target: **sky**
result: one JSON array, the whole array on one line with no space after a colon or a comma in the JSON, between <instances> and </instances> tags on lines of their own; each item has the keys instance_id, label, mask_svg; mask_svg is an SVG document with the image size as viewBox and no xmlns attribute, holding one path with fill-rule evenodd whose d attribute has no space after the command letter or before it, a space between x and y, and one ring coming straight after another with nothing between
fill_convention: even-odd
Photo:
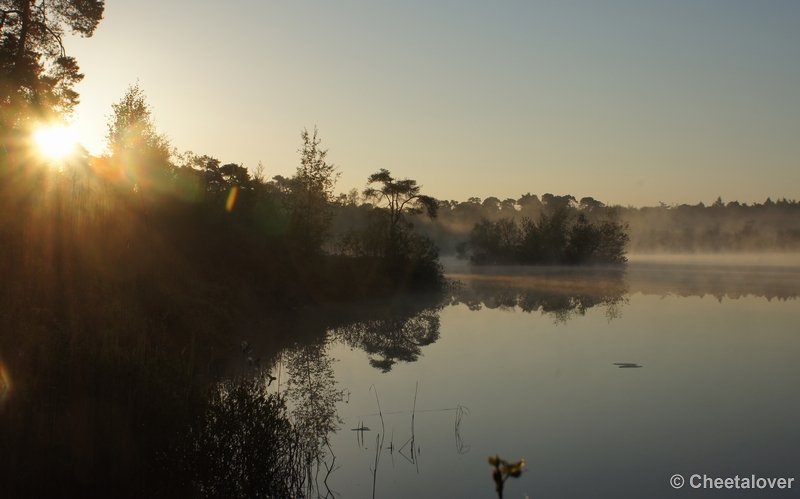
<instances>
[{"instance_id":1,"label":"sky","mask_svg":"<svg viewBox=\"0 0 800 499\"><path fill-rule=\"evenodd\" d=\"M329 160L341 171L337 192L364 188L367 176L382 168L420 182L426 195L463 201L470 197L518 198L523 193L591 196L607 203L635 206L722 201L763 202L767 197L800 199L800 2L794 1L483 1L406 1L108 0L103 20L92 38L67 37L66 53L76 57L86 78L76 87L82 98L74 119L82 143L95 155L103 152L107 118L128 87L138 81L152 107L159 131L167 135L177 150L205 154L254 169L261 160L268 176L291 176L299 164L300 131L317 127Z\"/></svg>"}]
</instances>

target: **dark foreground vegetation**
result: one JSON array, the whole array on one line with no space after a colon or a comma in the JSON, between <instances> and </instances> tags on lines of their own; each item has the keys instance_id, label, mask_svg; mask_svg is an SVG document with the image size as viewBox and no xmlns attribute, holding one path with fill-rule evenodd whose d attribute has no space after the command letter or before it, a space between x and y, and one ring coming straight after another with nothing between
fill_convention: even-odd
<instances>
[{"instance_id":1,"label":"dark foreground vegetation","mask_svg":"<svg viewBox=\"0 0 800 499\"><path fill-rule=\"evenodd\" d=\"M338 202L333 195L338 174L321 147L317 132L302 131L296 175L269 180L261 166L252 174L243 166L192 153L177 154L165 136L156 130L143 92L134 85L113 108L108 123L106 155L94 158L79 147L64 159L46 160L32 138L38 128L63 123L79 100L73 86L82 79L76 60L65 55L62 38L67 30L91 37L103 15L103 1L63 1L8 0L0 3L0 219L0 416L0 494L4 497L184 497L297 497L309 483L309 463L322 444L311 445L297 415L289 421L282 397L265 395L260 384L240 376L238 384L210 389L220 378L220 361L234 337L247 328L274 330L273 348L302 340L283 335L281 324L291 323L309 307L327 309L359 300L413 291L438 291L444 284L437 248L406 221L407 213L424 211L435 218L436 201L422 194L415 181L395 178L383 170L370 177L366 193L372 200L364 225L337 239L330 232ZM231 462L226 452L251 453L249 460ZM239 420L241 406L264 418ZM339 317L328 322L346 324L355 319Z\"/></svg>"},{"instance_id":2,"label":"dark foreground vegetation","mask_svg":"<svg viewBox=\"0 0 800 499\"><path fill-rule=\"evenodd\" d=\"M436 247L404 221L404 212L428 201L413 181L396 181L387 172L370 180L377 198L365 228L351 231L335 245L328 234L333 215L333 168L325 162L316 134L302 133L301 164L293 178L270 181L251 177L243 167L189 154L173 163L166 139L154 131L142 93L134 86L115 108L109 127L109 155L98 159L78 154L58 168L42 160L27 140L24 127L5 129L0 157L2 224L0 231L0 311L4 325L0 353L11 387L2 406L2 450L15 458L2 467L0 486L19 495L35 495L61 491L120 496L119 488L137 496L159 491L220 496L212 485L195 488L179 466L188 461L177 452L189 444L187 431L211 409L205 383L215 380L211 368L216 350L248 324L294 314L305 306L325 307L407 291L437 290L444 284ZM266 408L280 413L281 401L273 399ZM381 207L381 191L387 191L386 209Z\"/></svg>"}]
</instances>

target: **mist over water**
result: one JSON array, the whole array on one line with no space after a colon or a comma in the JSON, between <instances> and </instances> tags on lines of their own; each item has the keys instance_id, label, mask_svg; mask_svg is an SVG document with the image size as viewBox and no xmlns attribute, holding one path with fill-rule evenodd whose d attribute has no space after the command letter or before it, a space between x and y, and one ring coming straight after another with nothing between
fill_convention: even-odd
<instances>
[{"instance_id":1,"label":"mist over water","mask_svg":"<svg viewBox=\"0 0 800 499\"><path fill-rule=\"evenodd\" d=\"M527 471L506 486L506 497L590 497L607 496L671 498L699 494L689 486L677 491L668 484L673 473L719 476L793 477L799 460L800 368L796 362L800 339L795 326L800 322L800 266L765 264L756 259L729 259L721 263L695 258L634 258L625 267L476 267L455 258L445 259L446 275L461 282L436 305L413 306L399 302L376 314L375 304L367 305L365 320L326 329L323 356L332 367L332 384L342 397L336 404L339 429L328 436L327 465L339 466L319 489L351 497L381 497L493 497L494 489L486 459L496 454L507 460L526 459ZM750 490L747 497L772 497L776 491ZM398 305L404 313L387 312Z\"/></svg>"},{"instance_id":2,"label":"mist over water","mask_svg":"<svg viewBox=\"0 0 800 499\"><path fill-rule=\"evenodd\" d=\"M638 293L649 295L706 296L736 298L749 295L769 298L794 299L800 296L800 257L792 254L739 254L725 255L719 258L709 255L631 255L626 266L559 267L494 266L490 267L471 266L466 260L443 258L447 275L454 279L478 280L524 284L542 289L560 289L564 293L578 286L594 286L615 281L625 282L622 294L631 295Z\"/></svg>"},{"instance_id":3,"label":"mist over water","mask_svg":"<svg viewBox=\"0 0 800 499\"><path fill-rule=\"evenodd\" d=\"M749 252L741 253L662 253L630 253L626 256L631 264L653 264L674 265L719 267L723 266L734 267L800 267L800 253Z\"/></svg>"}]
</instances>

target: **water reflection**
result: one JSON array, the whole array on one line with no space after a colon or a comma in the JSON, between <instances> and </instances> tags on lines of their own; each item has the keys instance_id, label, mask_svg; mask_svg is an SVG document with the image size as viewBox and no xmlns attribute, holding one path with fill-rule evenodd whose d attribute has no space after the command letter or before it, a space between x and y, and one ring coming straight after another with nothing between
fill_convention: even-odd
<instances>
[{"instance_id":1,"label":"water reflection","mask_svg":"<svg viewBox=\"0 0 800 499\"><path fill-rule=\"evenodd\" d=\"M325 352L325 342L317 342L288 350L278 363L289 375L282 394L277 386L269 389L275 377L263 372L217 383L203 419L192 428L192 444L185 452L184 462L198 497L266 497L285 498L308 497L334 497L335 493L328 487L327 479L338 467L328 439L339 427L342 422L337 415L336 404L342 400L342 392L336 390L332 360Z\"/></svg>"},{"instance_id":2,"label":"water reflection","mask_svg":"<svg viewBox=\"0 0 800 499\"><path fill-rule=\"evenodd\" d=\"M261 383L275 395L282 392L288 410L262 393L257 404L232 398L236 422L244 408L273 403L279 429L283 417L291 424L285 457L298 474L286 474L295 496L334 496L327 483L347 494L359 486L362 497L388 490L411 474L418 483L434 484L434 478L418 478L416 473L433 475L442 459L458 459L474 445L478 454L495 445L513 448L516 436L499 442L483 440L471 431L469 444L462 439L461 422L469 412L458 403L474 408L479 419L494 409L512 420L522 414L548 421L562 433L536 435L556 448L568 442L555 466L565 469L583 443L569 436L581 432L601 435L605 424L623 434L632 426L641 438L651 438L638 414L652 418L666 410L661 399L680 404L673 394L694 393L695 377L710 357L715 368L743 378L736 386L742 386L752 373L738 373L742 364L707 348L705 341L717 333L713 321L726 327L725 341L746 352L746 332L731 336L738 324L722 321L737 310L726 300L752 296L783 301L800 297L800 276L796 270L730 272L719 268L690 268L632 265L625 269L548 269L454 275L462 284L440 296L407 297L334 311L303 310L290 334L296 341L282 347L280 355L269 355L258 338L251 338L261 349L236 351L235 372L258 377L270 370ZM245 484L251 468L241 464L249 452L246 444L263 429L250 423L224 426L220 415L209 424L222 436L204 440L206 446L227 444L240 450L220 449L220 459L204 466ZM521 334L515 325L538 318L495 313L515 310L545 316L541 329L554 328L584 315L597 317L613 335L596 335L596 323L586 319L570 322L571 335ZM466 330L478 310L489 316L505 334L491 340ZM659 396L625 414L627 425L613 426L619 415L606 402L614 398L634 408L635 396L647 397L652 390ZM662 303L685 315L666 331L656 318ZM518 396L508 396L504 393L534 394L546 403L527 408ZM436 397L417 406L415 380ZM709 410L700 401L681 408L700 418ZM425 367L393 370L398 363L414 363L430 351ZM674 336L692 344L697 358L678 349ZM210 480L203 490L233 491L243 495L243 485L228 490ZM726 304L693 299L658 300L662 297L711 297ZM484 362L505 365L496 371L469 367ZM514 421L515 436L534 431ZM443 333L455 344L433 346ZM448 411L447 420L432 424L434 414ZM332 356L351 362L341 372ZM334 435L343 423L339 414L347 421L345 435ZM696 397L721 394L706 387ZM678 384L685 372L692 375L690 384ZM677 360L693 368L669 369ZM680 312L702 306L702 314ZM333 476L339 462L348 468ZM427 450L420 466L421 441ZM596 372L613 370L615 379ZM380 402L372 384L382 387ZM473 357L460 365L462 352ZM337 376L343 376L345 388L337 386ZM256 353L265 359L261 369L255 357ZM588 410L596 420L579 417ZM448 336L454 329L457 320L459 336ZM582 459L596 464L591 452ZM392 390L384 389L390 372ZM626 389L616 392L622 379ZM493 438L507 438L497 430ZM506 340L505 348L491 349ZM773 414L783 414L778 403ZM636 369L622 374L615 369ZM674 424L683 424L679 413ZM750 308L754 300L744 300Z\"/></svg>"},{"instance_id":3,"label":"water reflection","mask_svg":"<svg viewBox=\"0 0 800 499\"><path fill-rule=\"evenodd\" d=\"M512 311L517 309L529 313L538 311L553 318L556 323L563 323L575 317L584 315L590 308L599 307L608 320L619 318L631 295L638 293L646 295L697 297L711 296L718 301L752 296L783 301L797 299L800 295L800 270L794 267L780 268L647 264L631 264L625 268L543 268L506 267L499 269L476 269L475 273L453 273L448 276L464 283L464 289L454 297L453 304L463 304L474 311L486 308Z\"/></svg>"},{"instance_id":4,"label":"water reflection","mask_svg":"<svg viewBox=\"0 0 800 499\"><path fill-rule=\"evenodd\" d=\"M523 276L471 276L462 280L449 293L421 298L406 297L392 302L390 306L372 307L361 320L355 320L331 329L328 333L331 338L368 353L370 365L384 373L388 372L399 362L413 363L422 355L423 348L436 342L440 336L440 313L445 306L464 304L475 311L485 307L491 309L519 309L528 313L536 311L549 315L557 322L565 322L595 307L601 307L609 320L620 317L622 305L627 304L629 287L623 269L608 269L576 273L572 271Z\"/></svg>"},{"instance_id":5,"label":"water reflection","mask_svg":"<svg viewBox=\"0 0 800 499\"><path fill-rule=\"evenodd\" d=\"M776 299L782 301L796 299L800 294L800 270L796 267L735 267L729 266L671 265L645 264L630 265L626 278L630 282L632 294L638 292L646 295L675 296L687 297L694 296L711 296L720 302L724 299L737 299L747 296L763 297L769 300Z\"/></svg>"},{"instance_id":6,"label":"water reflection","mask_svg":"<svg viewBox=\"0 0 800 499\"><path fill-rule=\"evenodd\" d=\"M372 497L376 497L381 488L391 487L399 473L419 475L437 464L442 455L463 455L469 453L471 447L462 434L465 421L470 414L469 408L461 405L431 409L420 408L417 403L421 384L415 383L413 387L413 399L406 400L398 394L408 387L392 386L388 394L396 410L384 411L374 383L360 400L355 400L361 410L377 410L375 413L352 415L346 419L354 422L355 446L350 438L337 437L338 449L342 448L350 469L346 471L348 482L353 480L354 467L358 469L361 480L366 478L364 471L368 468ZM422 446L426 446L426 455L431 457L422 462ZM442 446L443 441L447 441L447 445ZM343 446L343 439L348 445Z\"/></svg>"},{"instance_id":7,"label":"water reflection","mask_svg":"<svg viewBox=\"0 0 800 499\"><path fill-rule=\"evenodd\" d=\"M621 316L621 307L628 302L629 285L625 279L625 271L621 269L601 270L549 272L539 274L507 276L487 275L459 276L464 280L465 285L461 293L455 297L454 304L463 303L471 310L476 311L484 307L491 309L513 310L518 308L524 312L529 313L540 311L544 315L549 315L558 323L564 323L577 316L585 315L586 311L595 307L602 308L606 317L610 320Z\"/></svg>"},{"instance_id":8,"label":"water reflection","mask_svg":"<svg viewBox=\"0 0 800 499\"><path fill-rule=\"evenodd\" d=\"M337 417L336 404L343 400L343 392L336 390L332 358L326 354L326 345L323 338L317 341L288 350L285 354L285 365L289 376L286 385L285 395L292 404L292 413L295 428L299 435L298 443L302 451L305 474L309 479L307 483L307 496L311 496L314 489L320 490L319 478L321 470L325 468L325 474L322 480L328 494L332 493L327 487L327 478L335 468L335 457L330 450L328 439L329 434L337 432L342 421ZM331 458L329 463L327 459L329 453Z\"/></svg>"},{"instance_id":9,"label":"water reflection","mask_svg":"<svg viewBox=\"0 0 800 499\"><path fill-rule=\"evenodd\" d=\"M307 428L291 422L284 398L277 394L268 392L266 380L257 378L219 384L212 395L204 419L193 428L192 444L185 458L195 490L200 497L301 497L310 477L306 463L314 457L313 450L309 456Z\"/></svg>"},{"instance_id":10,"label":"water reflection","mask_svg":"<svg viewBox=\"0 0 800 499\"><path fill-rule=\"evenodd\" d=\"M329 310L304 310L301 316L285 326L292 331L291 337L301 345L315 345L317 353L326 342L339 342L363 351L369 356L368 364L384 373L390 372L397 363L414 363L423 355L424 348L436 342L440 336L440 314L444 307L463 304L474 312L483 308L531 313L537 312L552 318L555 323L565 323L594 309L600 309L608 321L620 318L631 296L637 293L664 296L712 296L717 300L754 296L782 300L796 299L800 294L800 272L796 269L733 269L718 267L633 264L625 268L527 268L523 267L479 268L473 273L452 273L447 275L460 285L441 295L409 296ZM243 373L246 366L254 366L260 359L249 361L245 354L239 361ZM294 351L294 347L286 344L285 351Z\"/></svg>"},{"instance_id":11,"label":"water reflection","mask_svg":"<svg viewBox=\"0 0 800 499\"><path fill-rule=\"evenodd\" d=\"M415 362L422 353L422 348L431 344L438 340L440 335L440 319L439 314L446 302L444 296L429 296L420 301L407 298L395 303L393 307L385 309L385 314L368 318L335 328L331 333L332 338L364 351L370 356L369 361L370 365L386 373L398 362Z\"/></svg>"}]
</instances>

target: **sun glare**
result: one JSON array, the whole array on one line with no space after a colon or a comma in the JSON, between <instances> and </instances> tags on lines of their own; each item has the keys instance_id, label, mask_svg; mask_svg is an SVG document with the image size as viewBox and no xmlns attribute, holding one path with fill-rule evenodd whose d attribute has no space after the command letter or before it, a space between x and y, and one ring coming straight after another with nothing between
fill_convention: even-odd
<instances>
[{"instance_id":1,"label":"sun glare","mask_svg":"<svg viewBox=\"0 0 800 499\"><path fill-rule=\"evenodd\" d=\"M59 160L63 158L74 149L77 142L77 133L72 127L52 127L50 128L44 128L40 129L34 133L33 137L41 153L50 160Z\"/></svg>"}]
</instances>

